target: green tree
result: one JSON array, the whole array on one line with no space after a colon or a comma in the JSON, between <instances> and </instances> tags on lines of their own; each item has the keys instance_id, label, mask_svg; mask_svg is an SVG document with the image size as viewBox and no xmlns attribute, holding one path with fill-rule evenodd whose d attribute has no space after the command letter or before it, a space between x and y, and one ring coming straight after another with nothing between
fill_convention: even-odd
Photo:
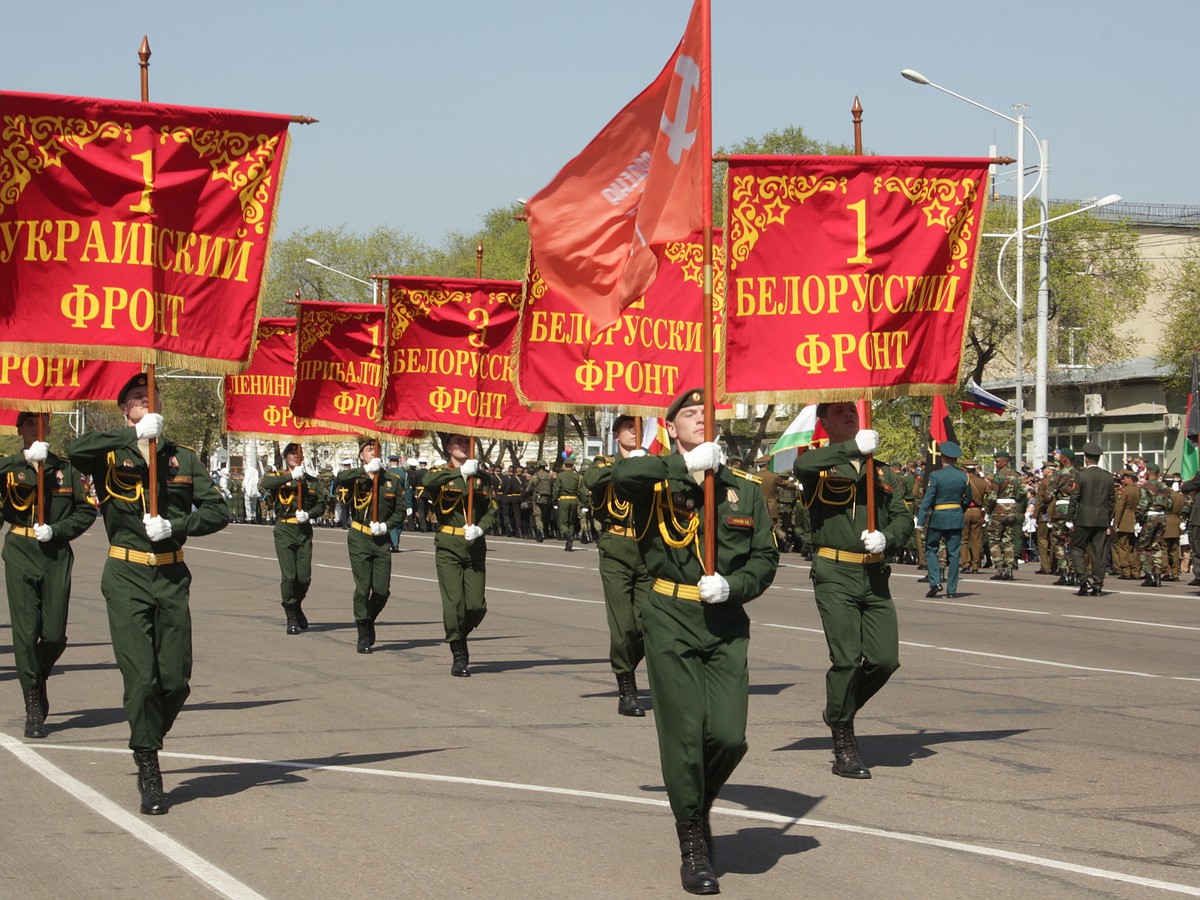
<instances>
[{"instance_id":1,"label":"green tree","mask_svg":"<svg viewBox=\"0 0 1200 900\"><path fill-rule=\"evenodd\" d=\"M524 278L529 251L529 237L522 204L515 203L508 207L492 209L482 217L483 227L472 234L453 232L447 236L441 248L432 256L430 273L447 277L477 278L480 245L482 248L482 278L505 280L520 280Z\"/></svg>"},{"instance_id":2,"label":"green tree","mask_svg":"<svg viewBox=\"0 0 1200 900\"><path fill-rule=\"evenodd\" d=\"M1200 240L1192 240L1176 259L1171 262L1158 280L1158 286L1166 295L1169 301L1161 318L1162 334L1158 347L1158 361L1173 371L1168 386L1186 389L1190 388L1190 379L1192 355L1200 344L1200 317L1196 314L1200 306Z\"/></svg>"},{"instance_id":3,"label":"green tree","mask_svg":"<svg viewBox=\"0 0 1200 900\"><path fill-rule=\"evenodd\" d=\"M165 433L173 440L194 449L206 463L211 452L215 450L222 440L224 420L224 409L222 396L223 378L181 370L169 370L158 367L156 385L162 400Z\"/></svg>"}]
</instances>

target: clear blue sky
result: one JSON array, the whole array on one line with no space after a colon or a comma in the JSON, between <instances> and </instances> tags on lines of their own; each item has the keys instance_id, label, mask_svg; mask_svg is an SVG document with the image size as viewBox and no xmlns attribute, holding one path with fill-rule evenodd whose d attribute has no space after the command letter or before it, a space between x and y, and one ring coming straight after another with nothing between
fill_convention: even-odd
<instances>
[{"instance_id":1,"label":"clear blue sky","mask_svg":"<svg viewBox=\"0 0 1200 900\"><path fill-rule=\"evenodd\" d=\"M451 230L473 232L485 212L536 192L657 74L682 34L692 0L374 0L182 3L165 0L65 0L59 4L5 3L0 89L136 99L140 92L136 50L144 33L151 44L150 99L167 103L313 115L320 124L295 127L277 227L279 237L305 226L397 227L435 245ZM942 0L862 0L855 4L793 0L713 0L714 146L797 124L818 141L852 142L850 108L856 94L865 108L864 139L868 151L892 155L984 155L992 142L1002 154L1015 156L1015 127L943 93L902 80L899 69L916 68L934 81L1008 115L1013 103L1029 103L1028 125L1050 145L1052 198L1080 199L1118 193L1128 202L1200 205L1200 184L1194 161L1200 142L1195 67L1200 2L1161 0L1139 4L1113 0L1018 0L990 5ZM998 189L1013 193L1010 166Z\"/></svg>"}]
</instances>

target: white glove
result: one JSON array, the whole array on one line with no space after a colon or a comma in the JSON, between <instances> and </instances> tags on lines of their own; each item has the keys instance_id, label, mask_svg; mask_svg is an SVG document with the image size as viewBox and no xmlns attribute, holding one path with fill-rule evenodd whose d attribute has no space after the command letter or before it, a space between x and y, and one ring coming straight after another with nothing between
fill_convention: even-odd
<instances>
[{"instance_id":1,"label":"white glove","mask_svg":"<svg viewBox=\"0 0 1200 900\"><path fill-rule=\"evenodd\" d=\"M388 530L386 524L381 522L370 522L369 527L372 535L377 536L386 535Z\"/></svg>"},{"instance_id":2,"label":"white glove","mask_svg":"<svg viewBox=\"0 0 1200 900\"><path fill-rule=\"evenodd\" d=\"M694 472L719 469L721 458L721 448L716 442L704 442L693 449L682 454L687 471Z\"/></svg>"},{"instance_id":3,"label":"white glove","mask_svg":"<svg viewBox=\"0 0 1200 900\"><path fill-rule=\"evenodd\" d=\"M306 511L302 510L297 510L295 516L297 523L302 524L309 522L309 515Z\"/></svg>"},{"instance_id":4,"label":"white glove","mask_svg":"<svg viewBox=\"0 0 1200 900\"><path fill-rule=\"evenodd\" d=\"M483 530L477 525L466 525L464 528L464 537L467 542L472 542L483 535Z\"/></svg>"},{"instance_id":5,"label":"white glove","mask_svg":"<svg viewBox=\"0 0 1200 900\"><path fill-rule=\"evenodd\" d=\"M47 458L49 444L44 441L33 441L28 449L23 451L26 461L31 462L44 462Z\"/></svg>"},{"instance_id":6,"label":"white glove","mask_svg":"<svg viewBox=\"0 0 1200 900\"><path fill-rule=\"evenodd\" d=\"M478 471L478 461L473 459L466 459L459 468L460 475L465 479L474 476Z\"/></svg>"},{"instance_id":7,"label":"white glove","mask_svg":"<svg viewBox=\"0 0 1200 900\"><path fill-rule=\"evenodd\" d=\"M643 456L647 455L647 450L640 448L634 450L629 453L628 458L634 458Z\"/></svg>"},{"instance_id":8,"label":"white glove","mask_svg":"<svg viewBox=\"0 0 1200 900\"><path fill-rule=\"evenodd\" d=\"M697 584L702 602L713 604L725 602L729 599L730 589L728 581L720 574L702 576Z\"/></svg>"},{"instance_id":9,"label":"white glove","mask_svg":"<svg viewBox=\"0 0 1200 900\"><path fill-rule=\"evenodd\" d=\"M406 516L410 516L413 514L413 510L411 507L407 507L409 508L406 508Z\"/></svg>"},{"instance_id":10,"label":"white glove","mask_svg":"<svg viewBox=\"0 0 1200 900\"><path fill-rule=\"evenodd\" d=\"M52 526L44 524L38 524L33 526L34 535L39 542L47 542L51 540L53 536Z\"/></svg>"},{"instance_id":11,"label":"white glove","mask_svg":"<svg viewBox=\"0 0 1200 900\"><path fill-rule=\"evenodd\" d=\"M1073 529L1074 525L1075 524L1071 521L1067 521L1065 524L1067 529Z\"/></svg>"},{"instance_id":12,"label":"white glove","mask_svg":"<svg viewBox=\"0 0 1200 900\"><path fill-rule=\"evenodd\" d=\"M377 458L373 458L368 462L363 467L366 474L374 474L380 471L382 467L381 461Z\"/></svg>"},{"instance_id":13,"label":"white glove","mask_svg":"<svg viewBox=\"0 0 1200 900\"><path fill-rule=\"evenodd\" d=\"M883 553L886 547L886 537L882 532L876 531L868 531L864 530L861 535L866 552L870 554L878 554Z\"/></svg>"},{"instance_id":14,"label":"white glove","mask_svg":"<svg viewBox=\"0 0 1200 900\"><path fill-rule=\"evenodd\" d=\"M294 481L299 482L302 480L304 473L304 469L302 465L298 465L291 470L291 476Z\"/></svg>"},{"instance_id":15,"label":"white glove","mask_svg":"<svg viewBox=\"0 0 1200 900\"><path fill-rule=\"evenodd\" d=\"M142 418L135 426L136 435L139 440L156 439L162 436L163 430L163 418L161 414L153 413L147 413Z\"/></svg>"},{"instance_id":16,"label":"white glove","mask_svg":"<svg viewBox=\"0 0 1200 900\"><path fill-rule=\"evenodd\" d=\"M580 511L580 513L585 515L589 513L589 511L590 511L588 507L582 507Z\"/></svg>"},{"instance_id":17,"label":"white glove","mask_svg":"<svg viewBox=\"0 0 1200 900\"><path fill-rule=\"evenodd\" d=\"M170 521L159 516L151 517L148 513L143 516L144 525L148 538L153 542L165 540L171 537L172 533L172 528Z\"/></svg>"},{"instance_id":18,"label":"white glove","mask_svg":"<svg viewBox=\"0 0 1200 900\"><path fill-rule=\"evenodd\" d=\"M878 432L870 429L859 430L855 437L855 442L861 454L864 455L873 454L878 447L879 441Z\"/></svg>"}]
</instances>

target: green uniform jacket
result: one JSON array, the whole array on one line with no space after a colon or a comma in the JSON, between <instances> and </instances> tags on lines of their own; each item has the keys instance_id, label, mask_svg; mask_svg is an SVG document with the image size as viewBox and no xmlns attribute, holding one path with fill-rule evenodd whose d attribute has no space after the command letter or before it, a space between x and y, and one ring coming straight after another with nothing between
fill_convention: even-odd
<instances>
[{"instance_id":1,"label":"green uniform jacket","mask_svg":"<svg viewBox=\"0 0 1200 900\"><path fill-rule=\"evenodd\" d=\"M68 447L70 459L79 469L93 478L101 505L104 525L111 545L144 552L163 553L181 549L189 536L201 536L219 531L230 522L229 507L195 452L164 437L157 440L158 514L171 522L172 536L152 544L146 534L143 517L149 510L149 466L139 449L135 428L131 426L82 435Z\"/></svg>"},{"instance_id":2,"label":"green uniform jacket","mask_svg":"<svg viewBox=\"0 0 1200 900\"><path fill-rule=\"evenodd\" d=\"M88 502L79 473L69 463L53 454L49 454L43 464L44 499L46 504L44 524L52 526L52 539L45 544L49 547L62 547L86 531L96 520L96 509ZM37 467L25 460L23 451L0 460L0 475L4 476L5 490L3 506L3 520L18 527L31 527L38 523L37 494ZM30 538L34 546L40 543Z\"/></svg>"},{"instance_id":3,"label":"green uniform jacket","mask_svg":"<svg viewBox=\"0 0 1200 900\"><path fill-rule=\"evenodd\" d=\"M951 465L947 464L930 475L918 513L918 520L932 529L961 529L963 525L963 512L973 502L970 482L966 473Z\"/></svg>"},{"instance_id":4,"label":"green uniform jacket","mask_svg":"<svg viewBox=\"0 0 1200 900\"><path fill-rule=\"evenodd\" d=\"M388 529L399 527L406 517L407 497L405 487L397 476L381 469L378 473L380 487L377 518L372 519L372 496L374 489L374 476L366 473L363 466L339 470L335 477L335 489L345 491L345 502L349 508L352 521L368 526L371 521L382 522Z\"/></svg>"},{"instance_id":5,"label":"green uniform jacket","mask_svg":"<svg viewBox=\"0 0 1200 900\"><path fill-rule=\"evenodd\" d=\"M867 528L867 496L866 467L856 468L853 461L864 459L855 442L852 440L811 450L799 455L792 469L802 488L804 500L810 516L816 546L861 553L866 553L861 535ZM911 514L904 501L902 488L885 466L875 465L876 487L875 493L876 529L885 535L888 550L906 546L914 527ZM852 514L845 515L848 507Z\"/></svg>"},{"instance_id":6,"label":"green uniform jacket","mask_svg":"<svg viewBox=\"0 0 1200 900\"><path fill-rule=\"evenodd\" d=\"M1075 490L1071 493L1068 515L1075 526L1106 528L1112 524L1116 491L1111 474L1099 466L1086 466L1079 471L1075 481Z\"/></svg>"},{"instance_id":7,"label":"green uniform jacket","mask_svg":"<svg viewBox=\"0 0 1200 900\"><path fill-rule=\"evenodd\" d=\"M439 526L462 528L466 525L465 479L460 476L458 468L436 467L426 474L424 485ZM486 532L496 524L498 513L492 477L482 472L473 476L472 514L476 525Z\"/></svg>"},{"instance_id":8,"label":"green uniform jacket","mask_svg":"<svg viewBox=\"0 0 1200 900\"><path fill-rule=\"evenodd\" d=\"M587 505L588 501L587 492L583 479L577 471L565 467L554 480L553 497L557 502L563 498L576 499L583 505Z\"/></svg>"},{"instance_id":9,"label":"green uniform jacket","mask_svg":"<svg viewBox=\"0 0 1200 900\"><path fill-rule=\"evenodd\" d=\"M635 527L642 556L651 575L684 585L696 585L704 574L704 489L687 470L680 454L657 456L650 455L624 459L611 471L616 497L633 502ZM772 583L780 560L770 517L757 484L725 465L715 472L716 572L724 576L730 585L730 602L745 603L761 595Z\"/></svg>"},{"instance_id":10,"label":"green uniform jacket","mask_svg":"<svg viewBox=\"0 0 1200 900\"><path fill-rule=\"evenodd\" d=\"M287 518L294 518L297 509L296 498L296 484L289 469L282 469L263 476L260 483L260 490L271 498L272 508L277 522ZM326 499L318 492L318 479L306 473L302 478L303 482L303 509L312 520L319 518L325 513Z\"/></svg>"},{"instance_id":11,"label":"green uniform jacket","mask_svg":"<svg viewBox=\"0 0 1200 900\"><path fill-rule=\"evenodd\" d=\"M588 467L583 476L584 485L590 496L590 503L585 500L592 510L593 519L601 530L606 530L611 526L634 528L633 508L628 501L617 499L612 484L612 473L614 469L614 462L606 460Z\"/></svg>"}]
</instances>

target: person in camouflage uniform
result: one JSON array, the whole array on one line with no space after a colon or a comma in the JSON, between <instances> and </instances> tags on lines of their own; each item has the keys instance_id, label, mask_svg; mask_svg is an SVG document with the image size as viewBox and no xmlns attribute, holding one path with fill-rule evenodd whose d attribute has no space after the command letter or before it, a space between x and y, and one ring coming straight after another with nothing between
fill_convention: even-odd
<instances>
[{"instance_id":1,"label":"person in camouflage uniform","mask_svg":"<svg viewBox=\"0 0 1200 900\"><path fill-rule=\"evenodd\" d=\"M1017 544L1020 526L1024 516L1027 496L1021 477L1009 467L1011 456L1007 450L997 450L994 455L996 470L991 479L992 489L987 498L989 519L986 531L992 559L997 570L990 580L1013 580L1017 565Z\"/></svg>"},{"instance_id":2,"label":"person in camouflage uniform","mask_svg":"<svg viewBox=\"0 0 1200 900\"><path fill-rule=\"evenodd\" d=\"M539 543L544 541L550 519L550 509L553 493L554 480L544 462L537 462L536 472L531 476L524 489L524 497L531 502L531 509L535 538Z\"/></svg>"},{"instance_id":3,"label":"person in camouflage uniform","mask_svg":"<svg viewBox=\"0 0 1200 900\"><path fill-rule=\"evenodd\" d=\"M781 552L790 552L796 549L795 542L795 510L798 493L796 483L789 474L780 479L777 489L778 513L778 522L776 528L776 536Z\"/></svg>"},{"instance_id":4,"label":"person in camouflage uniform","mask_svg":"<svg viewBox=\"0 0 1200 900\"><path fill-rule=\"evenodd\" d=\"M1146 482L1142 487L1136 515L1142 527L1137 546L1143 579L1141 586L1150 587L1160 587L1164 566L1164 538L1166 513L1171 508L1173 492L1160 480L1160 466L1156 463L1149 463L1146 468Z\"/></svg>"},{"instance_id":5,"label":"person in camouflage uniform","mask_svg":"<svg viewBox=\"0 0 1200 900\"><path fill-rule=\"evenodd\" d=\"M1073 450L1069 448L1057 451L1059 467L1049 479L1048 493L1049 497L1049 541L1060 577L1055 581L1054 585L1076 585L1077 578L1070 561L1070 536L1069 517L1070 499L1076 488L1076 471L1074 463L1075 455Z\"/></svg>"}]
</instances>

